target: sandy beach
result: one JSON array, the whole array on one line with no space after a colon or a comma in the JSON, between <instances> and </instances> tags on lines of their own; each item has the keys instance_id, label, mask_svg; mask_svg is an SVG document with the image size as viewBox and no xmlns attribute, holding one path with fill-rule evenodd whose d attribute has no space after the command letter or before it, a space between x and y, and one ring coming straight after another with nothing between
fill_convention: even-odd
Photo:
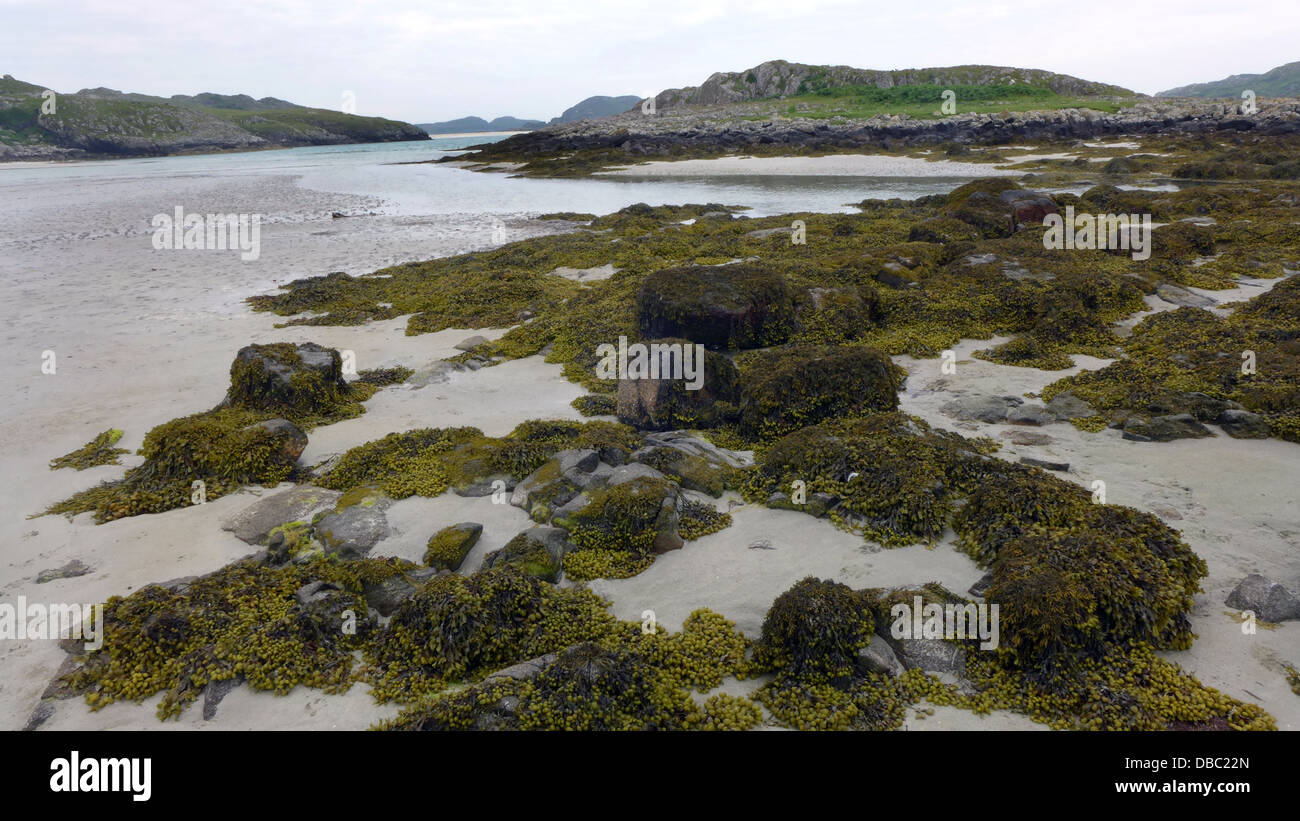
<instances>
[{"instance_id":1,"label":"sandy beach","mask_svg":"<svg viewBox=\"0 0 1300 821\"><path fill-rule=\"evenodd\" d=\"M406 337L406 316L360 326L273 328L276 316L249 311L242 300L290 280L335 271L362 274L396 263L490 247L492 219L471 213L427 217L365 215L383 205L373 198L311 192L286 175L252 176L238 181L174 178L146 189L129 182L104 182L74 210L63 207L65 192L36 193L21 209L0 210L4 302L24 306L1 332L11 353L0 373L15 388L0 414L0 446L3 450L0 599L95 602L160 581L207 573L253 551L221 525L273 489L253 488L193 507L95 525L90 516L26 518L83 488L119 476L140 457L82 472L49 470L46 463L111 427L126 430L120 445L135 451L150 428L171 418L208 409L222 399L232 356L252 342L305 341L355 351L359 369L400 365L417 369L458 353L454 346L472 333L494 338L505 332L462 329ZM1050 443L1015 446L1002 435L1023 428L955 421L941 409L957 395L1024 395L1076 370L1100 368L1106 361L1080 355L1070 372L1004 366L971 358L972 352L1001 342L965 340L957 348L957 373L941 375L938 361L894 357L909 373L900 408L938 427L1002 440L1001 458L1032 457L1070 463L1065 477L1084 486L1104 479L1110 502L1155 512L1173 526L1210 567L1191 620L1198 639L1191 650L1164 654L1209 685L1270 711L1281 729L1300 729L1300 702L1287 688L1281 664L1300 665L1300 623L1288 622L1247 637L1222 602L1246 573L1300 579L1300 509L1283 501L1300 482L1296 446L1279 440L1249 441L1216 438L1158 444L1128 442L1113 430L1090 435L1062 422L1044 427ZM932 581L965 592L984 572L953 546L951 530L939 544L885 550L804 514L738 504L731 527L689 543L633 578L591 582L620 618L638 620L647 608L674 631L695 608L711 607L754 638L773 598L807 575L836 579L855 588L912 586ZM300 461L311 466L356 445L412 428L472 425L499 436L526 419L581 419L569 403L585 391L562 377L561 366L530 357L430 384L388 387L368 402L366 415L314 430ZM161 723L153 716L158 697L91 712L80 699L60 701L41 729L222 729L363 728L396 714L396 706L378 705L360 684L341 696L300 687L284 698L238 686L209 720L196 702L176 721ZM531 523L520 508L450 494L397 501L387 512L393 532L370 553L419 561L429 534L454 521L481 521L485 533L459 572L476 571L484 557ZM146 215L165 211L178 200L197 210L265 212L263 265L243 266L236 255L166 254L150 247ZM970 175L962 164L891 157L835 156L803 158L732 158L643 165L612 173L627 175ZM22 728L66 656L53 641L0 641L0 729ZM984 717L942 707L925 721L909 710L907 729L1042 729L1024 716L1001 711ZM522 214L509 221L513 240L566 229ZM90 574L37 585L36 574L77 559L92 567ZM1255 295L1268 284L1259 280L1232 292L1202 292L1222 301ZM58 353L57 375L40 373L41 352ZM723 690L745 693L757 683L732 681Z\"/></svg>"}]
</instances>

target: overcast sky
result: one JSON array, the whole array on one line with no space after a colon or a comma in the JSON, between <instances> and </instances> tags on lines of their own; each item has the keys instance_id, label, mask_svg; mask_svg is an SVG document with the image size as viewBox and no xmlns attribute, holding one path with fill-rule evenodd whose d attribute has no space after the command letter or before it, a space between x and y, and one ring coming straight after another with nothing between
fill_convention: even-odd
<instances>
[{"instance_id":1,"label":"overcast sky","mask_svg":"<svg viewBox=\"0 0 1300 821\"><path fill-rule=\"evenodd\" d=\"M206 91L280 97L303 105L339 109L346 90L355 95L357 113L424 123L469 115L549 119L588 95L648 94L665 88L697 85L715 71L739 71L770 59L882 69L987 64L1046 69L1147 92L1265 70L1300 59L1300 4L1295 0L1234 0L1227 2L1140 0L1027 3L933 0L914 2L862 0L529 0L265 0L261 2L198 3L170 0L0 0L0 72L64 92L99 86L165 96Z\"/></svg>"}]
</instances>

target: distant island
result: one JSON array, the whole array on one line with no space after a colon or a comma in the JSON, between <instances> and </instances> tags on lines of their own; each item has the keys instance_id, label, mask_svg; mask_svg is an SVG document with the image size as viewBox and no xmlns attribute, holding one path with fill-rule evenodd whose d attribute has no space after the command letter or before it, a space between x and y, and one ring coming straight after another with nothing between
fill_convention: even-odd
<instances>
[{"instance_id":1,"label":"distant island","mask_svg":"<svg viewBox=\"0 0 1300 821\"><path fill-rule=\"evenodd\" d=\"M306 146L420 140L429 140L428 134L410 123L307 107L271 97L256 99L249 96L208 93L162 97L98 88L64 94L5 75L0 80L0 161L131 157Z\"/></svg>"},{"instance_id":2,"label":"distant island","mask_svg":"<svg viewBox=\"0 0 1300 821\"><path fill-rule=\"evenodd\" d=\"M1158 92L1156 97L1189 97L1204 98L1239 97L1243 91L1249 90L1260 96L1289 97L1300 97L1300 60L1274 68L1262 74L1238 74L1216 81L1189 85Z\"/></svg>"},{"instance_id":3,"label":"distant island","mask_svg":"<svg viewBox=\"0 0 1300 821\"><path fill-rule=\"evenodd\" d=\"M549 122L506 116L498 117L490 121L478 116L470 116L448 121L416 124L430 135L511 131L532 131L546 126L624 113L642 100L633 94L614 97L597 95L588 98L565 110L560 116L552 118Z\"/></svg>"}]
</instances>

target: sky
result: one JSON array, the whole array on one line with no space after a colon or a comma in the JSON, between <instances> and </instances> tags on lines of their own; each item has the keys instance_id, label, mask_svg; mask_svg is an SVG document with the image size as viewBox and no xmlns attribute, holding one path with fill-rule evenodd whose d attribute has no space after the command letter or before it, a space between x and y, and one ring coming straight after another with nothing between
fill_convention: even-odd
<instances>
[{"instance_id":1,"label":"sky","mask_svg":"<svg viewBox=\"0 0 1300 821\"><path fill-rule=\"evenodd\" d=\"M0 72L65 93L99 86L162 96L210 91L276 97L312 107L341 109L350 92L358 114L425 123L472 115L549 119L589 95L651 94L667 88L698 85L716 71L740 71L772 59L883 70L977 64L1045 69L1148 93L1242 73L1257 73L1300 59L1300 4L1295 0L1177 0L1087 0L1077 3L1015 3L945 0L914 2L863 0L388 0L277 0L201 3L156 0L0 0Z\"/></svg>"}]
</instances>

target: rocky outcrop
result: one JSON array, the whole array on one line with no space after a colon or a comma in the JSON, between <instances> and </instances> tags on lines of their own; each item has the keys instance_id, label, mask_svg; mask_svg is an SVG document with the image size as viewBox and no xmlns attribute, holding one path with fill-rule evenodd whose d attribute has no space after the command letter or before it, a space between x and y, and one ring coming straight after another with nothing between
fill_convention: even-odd
<instances>
[{"instance_id":1,"label":"rocky outcrop","mask_svg":"<svg viewBox=\"0 0 1300 821\"><path fill-rule=\"evenodd\" d=\"M1251 611L1260 619L1267 622L1279 622L1289 620L1300 619L1300 600L1282 585L1258 574L1251 574L1244 579L1228 596L1225 600L1226 605L1238 610Z\"/></svg>"},{"instance_id":2,"label":"rocky outcrop","mask_svg":"<svg viewBox=\"0 0 1300 821\"><path fill-rule=\"evenodd\" d=\"M1260 99L1258 114L1248 117L1240 116L1233 101L1145 100L1117 112L1107 113L1084 108L990 114L960 114L938 119L913 119L897 115L877 115L869 119L834 121L797 117L779 120L747 119L730 104L680 107L662 105L654 117L636 111L612 117L554 126L478 147L474 160L538 159L580 150L617 148L631 160L669 158L697 153L724 153L760 145L771 147L789 146L814 151L873 150L952 143L994 145L1041 140L1091 139L1119 136L1212 134L1218 131L1244 131L1282 135L1300 133L1300 101Z\"/></svg>"}]
</instances>

